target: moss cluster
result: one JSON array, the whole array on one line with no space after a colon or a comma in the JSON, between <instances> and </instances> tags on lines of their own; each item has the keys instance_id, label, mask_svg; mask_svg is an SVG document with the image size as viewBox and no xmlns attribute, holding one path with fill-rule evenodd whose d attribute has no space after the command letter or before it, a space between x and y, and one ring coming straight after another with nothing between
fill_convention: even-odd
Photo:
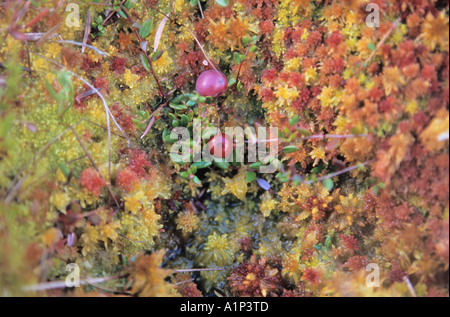
<instances>
[{"instance_id":1,"label":"moss cluster","mask_svg":"<svg viewBox=\"0 0 450 317\"><path fill-rule=\"evenodd\" d=\"M67 22L74 13L45 0L23 8L22 2L7 0L0 5L0 246L0 290L3 295L61 295L194 296L205 295L270 296L448 296L449 212L449 75L448 2L423 0L406 5L401 1L377 1L381 19L375 28L367 23L366 1L238 0L220 1L156 0L134 1L78 1L80 27ZM196 119L205 127L277 127L278 153L259 162L176 162L169 152L174 142L169 133L178 126L192 131ZM218 68L229 78L229 88L220 98L200 97L195 90L195 80L203 71ZM69 263L77 263L83 280L93 276L102 279L103 288L47 289L48 282L63 281ZM379 267L381 284L375 288L366 286L367 268ZM259 167L270 164L276 167L275 173L261 173ZM255 140L246 138L246 148Z\"/></svg>"}]
</instances>

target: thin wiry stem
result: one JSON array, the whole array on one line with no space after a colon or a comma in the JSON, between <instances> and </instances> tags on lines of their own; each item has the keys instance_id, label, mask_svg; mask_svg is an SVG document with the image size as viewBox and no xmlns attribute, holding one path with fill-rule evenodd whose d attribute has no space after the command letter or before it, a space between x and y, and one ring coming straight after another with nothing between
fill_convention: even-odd
<instances>
[{"instance_id":1,"label":"thin wiry stem","mask_svg":"<svg viewBox=\"0 0 450 317\"><path fill-rule=\"evenodd\" d=\"M72 132L75 136L79 144L82 148L85 153L91 162L93 166L99 174L102 179L104 179L99 169L91 156L85 147L78 135L73 127L70 127L70 128ZM116 204L116 205L120 207L120 205L118 201L112 191L108 184L106 184L106 186L110 194L113 198Z\"/></svg>"},{"instance_id":2,"label":"thin wiry stem","mask_svg":"<svg viewBox=\"0 0 450 317\"><path fill-rule=\"evenodd\" d=\"M374 160L372 160L356 165L346 168L337 172L331 173L318 178L313 180L309 180L304 182L306 184L312 184L314 183L323 181L330 178L344 174L356 169L360 168L361 166L365 166L374 162Z\"/></svg>"},{"instance_id":3,"label":"thin wiry stem","mask_svg":"<svg viewBox=\"0 0 450 317\"><path fill-rule=\"evenodd\" d=\"M109 158L109 175L111 171L111 136L110 119L110 115L116 126L128 142L130 146L131 142L115 119L108 106L103 96L98 89L93 86L87 81L75 73L69 70L62 65L48 58L37 53L32 53L60 67L64 69L71 74L79 79L88 86L92 89L94 89L96 94L100 97L103 103L105 110L107 123L108 133L108 148L109 154L108 152Z\"/></svg>"},{"instance_id":4,"label":"thin wiry stem","mask_svg":"<svg viewBox=\"0 0 450 317\"><path fill-rule=\"evenodd\" d=\"M31 159L27 162L17 174L17 175L11 183L12 184L16 184L9 188L9 192L6 197L4 201L5 204L9 204L15 196L17 192L26 179L30 173L25 174L22 178L18 179L31 164L35 165L42 158L38 158L41 154L45 153L52 144L60 139L66 133L72 129L69 128L74 128L78 125L84 121L88 122L97 126L103 129L107 130L106 128L91 121L87 119L83 118L59 134L47 143L35 153ZM113 132L111 132L119 137L124 137L120 135Z\"/></svg>"},{"instance_id":5,"label":"thin wiry stem","mask_svg":"<svg viewBox=\"0 0 450 317\"><path fill-rule=\"evenodd\" d=\"M408 276L409 275L405 275L403 278L404 282L405 282L412 297L417 297L417 294Z\"/></svg>"},{"instance_id":6,"label":"thin wiry stem","mask_svg":"<svg viewBox=\"0 0 450 317\"><path fill-rule=\"evenodd\" d=\"M177 24L180 26L185 28L193 37L203 54L208 62L214 69L214 70L218 71L214 64L211 61L205 51L202 45L193 32L186 26L182 24ZM153 7L151 7L152 9L162 15L166 16L166 15L157 9ZM174 19L170 18L167 14L168 19L173 23L177 23Z\"/></svg>"},{"instance_id":7,"label":"thin wiry stem","mask_svg":"<svg viewBox=\"0 0 450 317\"><path fill-rule=\"evenodd\" d=\"M393 25L384 35L376 47L368 58L362 63L353 76L354 76L358 75L360 71L364 69L375 55L376 53L383 44L396 28L399 21L400 20L396 20L393 24Z\"/></svg>"},{"instance_id":8,"label":"thin wiry stem","mask_svg":"<svg viewBox=\"0 0 450 317\"><path fill-rule=\"evenodd\" d=\"M200 1L200 0L198 0L198 7L199 7L202 18L203 20L204 16L203 11Z\"/></svg>"},{"instance_id":9,"label":"thin wiry stem","mask_svg":"<svg viewBox=\"0 0 450 317\"><path fill-rule=\"evenodd\" d=\"M174 285L181 285L187 283L192 282L195 280L193 278L183 281L172 284Z\"/></svg>"},{"instance_id":10,"label":"thin wiry stem","mask_svg":"<svg viewBox=\"0 0 450 317\"><path fill-rule=\"evenodd\" d=\"M134 25L134 21L130 15L127 9L119 2L119 5L129 21L135 34L139 41L141 50L147 60L150 67L150 71L155 80L157 84L159 93L162 98L166 100L166 96L163 90L160 82L154 70L152 61L148 55L142 44L144 41L140 35L139 36L139 32L136 27L132 26Z\"/></svg>"},{"instance_id":11,"label":"thin wiry stem","mask_svg":"<svg viewBox=\"0 0 450 317\"><path fill-rule=\"evenodd\" d=\"M363 134L355 135L351 134L347 135L342 135L324 134L316 134L318 135L313 135L295 139L301 141L305 140L318 139L326 139L324 138L337 139L355 138L359 138L368 137L368 134Z\"/></svg>"},{"instance_id":12,"label":"thin wiry stem","mask_svg":"<svg viewBox=\"0 0 450 317\"><path fill-rule=\"evenodd\" d=\"M173 271L180 273L185 272L189 272L206 271L221 271L226 269L224 268L194 268L192 269L178 269Z\"/></svg>"},{"instance_id":13,"label":"thin wiry stem","mask_svg":"<svg viewBox=\"0 0 450 317\"><path fill-rule=\"evenodd\" d=\"M21 185L25 180L28 175L29 174L27 174L20 179L19 178L22 173L27 169L29 165L33 163L33 161L35 165L39 160L35 161L40 154L44 152L56 141L66 133L70 130L70 127L59 134L54 138L51 140L35 153L33 156L24 166L17 174L17 175L11 184L15 184L11 190L10 190L5 199L4 202L6 205L10 203L19 189ZM73 125L73 126L77 126L79 124L84 120L82 119Z\"/></svg>"},{"instance_id":14,"label":"thin wiry stem","mask_svg":"<svg viewBox=\"0 0 450 317\"><path fill-rule=\"evenodd\" d=\"M90 12L91 11L87 10L87 13L85 25L85 30L83 38L83 44L81 52L84 53L85 48L91 29L91 21Z\"/></svg>"},{"instance_id":15,"label":"thin wiry stem","mask_svg":"<svg viewBox=\"0 0 450 317\"><path fill-rule=\"evenodd\" d=\"M24 286L22 289L27 292L32 291L43 291L47 290L56 289L66 288L68 284L64 281L60 280L61 281L54 281L41 283L27 286ZM120 275L116 275L118 276L114 276L95 278L91 278L89 277L83 280L80 280L80 285L92 284L96 284L105 282L118 279L123 277Z\"/></svg>"},{"instance_id":16,"label":"thin wiry stem","mask_svg":"<svg viewBox=\"0 0 450 317\"><path fill-rule=\"evenodd\" d=\"M75 42L77 41L65 40L58 40L54 42L56 42L60 43L76 45L77 46L81 46L82 48L87 47L95 51L99 54L105 57L108 55L106 52L104 52L97 48L91 45L85 43Z\"/></svg>"}]
</instances>

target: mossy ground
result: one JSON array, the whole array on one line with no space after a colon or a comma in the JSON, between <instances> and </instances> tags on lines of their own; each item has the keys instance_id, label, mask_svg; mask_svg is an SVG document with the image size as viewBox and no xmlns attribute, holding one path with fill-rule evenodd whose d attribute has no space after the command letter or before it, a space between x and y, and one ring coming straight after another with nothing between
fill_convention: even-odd
<instances>
[{"instance_id":1,"label":"mossy ground","mask_svg":"<svg viewBox=\"0 0 450 317\"><path fill-rule=\"evenodd\" d=\"M0 288L2 295L59 295L76 296L114 294L136 296L448 296L449 204L449 111L449 67L448 2L423 0L408 4L403 1L376 1L381 13L378 28L366 24L368 1L237 0L223 1L173 1L149 0L141 1L76 1L81 24L74 26L73 13L55 1L3 1L0 6ZM200 119L205 126L236 127L276 126L280 130L277 172L263 175L252 162L204 165L174 163L169 153L172 142L167 136L174 127L184 126L191 130L194 119ZM195 93L195 82L200 73L213 67L211 62L227 76L230 86L225 94L214 99L202 98ZM68 263L78 264L82 280L103 277L103 283L72 289L61 287L46 289L48 282L65 280ZM380 270L380 286L368 287L366 265L375 264Z\"/></svg>"}]
</instances>

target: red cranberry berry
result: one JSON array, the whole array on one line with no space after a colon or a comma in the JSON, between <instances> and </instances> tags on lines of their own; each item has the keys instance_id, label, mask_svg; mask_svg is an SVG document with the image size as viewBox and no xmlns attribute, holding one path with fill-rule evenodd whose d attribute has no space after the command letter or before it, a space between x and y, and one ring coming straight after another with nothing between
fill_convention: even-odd
<instances>
[{"instance_id":1,"label":"red cranberry berry","mask_svg":"<svg viewBox=\"0 0 450 317\"><path fill-rule=\"evenodd\" d=\"M219 134L217 134L211 138L208 142L208 148L211 155L218 159L224 159L228 157L232 152L233 150L233 141L230 136L227 135L223 133Z\"/></svg>"},{"instance_id":2,"label":"red cranberry berry","mask_svg":"<svg viewBox=\"0 0 450 317\"><path fill-rule=\"evenodd\" d=\"M208 71L204 71L198 78L196 84L196 89L199 95L206 97L210 96L213 97L217 97L223 94L227 90L228 86L228 81L225 75L219 71L215 70L210 70Z\"/></svg>"}]
</instances>

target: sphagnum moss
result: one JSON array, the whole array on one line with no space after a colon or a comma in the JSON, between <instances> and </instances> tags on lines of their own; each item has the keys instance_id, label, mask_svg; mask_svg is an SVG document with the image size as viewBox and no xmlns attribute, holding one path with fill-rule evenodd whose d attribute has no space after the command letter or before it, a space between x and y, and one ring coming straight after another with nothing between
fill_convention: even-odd
<instances>
[{"instance_id":1,"label":"sphagnum moss","mask_svg":"<svg viewBox=\"0 0 450 317\"><path fill-rule=\"evenodd\" d=\"M0 7L0 245L0 290L5 295L25 295L30 290L41 290L34 294L65 295L61 289L46 291L47 282L62 279L68 263L77 263L86 277L103 276L109 288L122 295L157 296L216 294L244 296L448 296L448 239L449 235L448 204L448 81L448 2L422 1L406 8L397 2L383 2L379 28L367 25L364 1L333 1L321 2L262 0L230 0L225 8L214 1L201 1L202 10L185 0L164 1L153 0L116 3L111 7L79 3L81 17L91 16L91 34L85 34L84 17L79 28L68 27L65 16L52 8L52 3L42 3L26 11L21 19L13 19L21 9L18 1L5 1ZM284 166L272 175L261 175L249 162L202 166L174 163L169 156L171 129L181 125L191 130L193 119L201 119L206 126L276 126L280 130L278 159ZM220 97L208 98L195 94L196 79L205 71L219 69L228 80L228 88ZM379 265L382 288L364 287L367 263ZM173 285L165 277L173 275L176 269L205 269L200 274L176 276L170 280L185 283ZM70 293L78 296L103 293L89 285ZM111 140L108 136L105 105L110 109L117 125L110 121ZM144 23L153 17L152 29Z\"/></svg>"}]
</instances>

